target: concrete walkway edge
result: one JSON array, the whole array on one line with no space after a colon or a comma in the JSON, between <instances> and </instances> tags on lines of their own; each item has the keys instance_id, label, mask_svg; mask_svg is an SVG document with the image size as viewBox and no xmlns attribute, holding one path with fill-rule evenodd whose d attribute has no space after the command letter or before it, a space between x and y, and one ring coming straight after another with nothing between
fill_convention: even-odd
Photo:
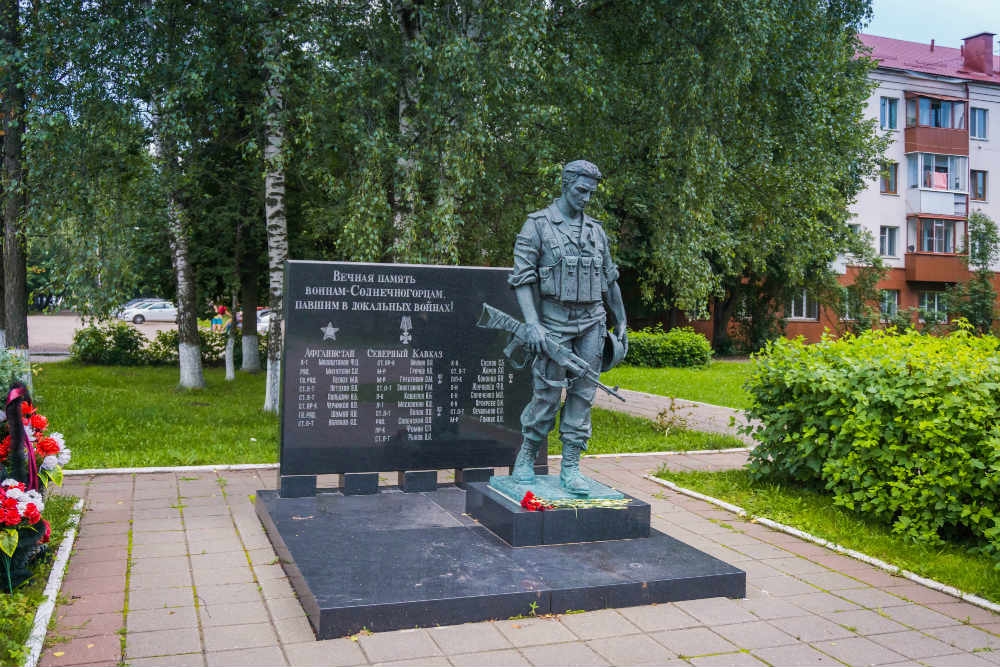
<instances>
[{"instance_id":1,"label":"concrete walkway edge","mask_svg":"<svg viewBox=\"0 0 1000 667\"><path fill-rule=\"evenodd\" d=\"M678 485L672 482L647 474L644 478L684 495L713 504L752 521L817 544L831 550L861 561L934 590L950 595L990 611L1000 612L1000 605L975 595L917 574L868 555L829 541L825 539L761 516L751 515L741 508L721 500Z\"/></svg>"}]
</instances>

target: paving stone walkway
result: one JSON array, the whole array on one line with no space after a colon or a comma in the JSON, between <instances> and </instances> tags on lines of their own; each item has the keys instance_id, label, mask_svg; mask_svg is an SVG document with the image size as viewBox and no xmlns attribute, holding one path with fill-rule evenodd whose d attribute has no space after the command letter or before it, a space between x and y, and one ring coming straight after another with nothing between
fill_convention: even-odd
<instances>
[{"instance_id":1,"label":"paving stone walkway","mask_svg":"<svg viewBox=\"0 0 1000 667\"><path fill-rule=\"evenodd\" d=\"M748 572L748 598L739 601L721 598L536 618L506 619L462 625L369 634L317 642L253 510L252 497L259 488L274 488L274 471L119 475L67 478L66 491L86 498L87 508L63 588L53 635L67 640L45 646L42 666L73 665L324 665L412 664L431 665L865 665L902 664L1000 666L1000 616L782 533L744 521L709 504L680 495L641 478L661 465L689 469L717 469L741 464L743 454L585 458L588 473L652 504L652 526Z\"/></svg>"},{"instance_id":2,"label":"paving stone walkway","mask_svg":"<svg viewBox=\"0 0 1000 667\"><path fill-rule=\"evenodd\" d=\"M734 436L751 446L755 443L751 437L737 433L736 426L744 426L748 422L742 410L683 399L679 399L626 389L619 389L619 393L627 399L625 403L601 391L597 391L594 404L600 408L614 410L655 421L660 413L666 410L678 425L691 430L721 433Z\"/></svg>"}]
</instances>

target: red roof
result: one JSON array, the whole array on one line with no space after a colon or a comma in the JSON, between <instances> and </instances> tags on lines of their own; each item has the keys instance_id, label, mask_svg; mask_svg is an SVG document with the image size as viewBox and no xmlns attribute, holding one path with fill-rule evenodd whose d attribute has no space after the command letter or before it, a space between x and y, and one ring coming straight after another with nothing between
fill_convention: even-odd
<instances>
[{"instance_id":1,"label":"red roof","mask_svg":"<svg viewBox=\"0 0 1000 667\"><path fill-rule=\"evenodd\" d=\"M879 60L880 65L887 68L906 70L978 81L1000 83L1000 57L994 55L994 74L990 75L965 68L961 49L935 45L932 52L930 45L921 43L864 34L859 34L860 41L872 50L871 56Z\"/></svg>"}]
</instances>

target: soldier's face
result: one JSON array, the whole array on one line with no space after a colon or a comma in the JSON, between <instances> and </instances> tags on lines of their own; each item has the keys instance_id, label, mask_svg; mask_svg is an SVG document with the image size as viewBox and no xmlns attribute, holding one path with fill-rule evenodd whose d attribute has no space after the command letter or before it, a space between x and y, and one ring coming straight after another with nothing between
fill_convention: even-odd
<instances>
[{"instance_id":1,"label":"soldier's face","mask_svg":"<svg viewBox=\"0 0 1000 667\"><path fill-rule=\"evenodd\" d=\"M585 209L591 197L597 186L597 181L591 177L585 176L579 176L573 184L565 192L565 199L571 209L576 213L580 213Z\"/></svg>"}]
</instances>

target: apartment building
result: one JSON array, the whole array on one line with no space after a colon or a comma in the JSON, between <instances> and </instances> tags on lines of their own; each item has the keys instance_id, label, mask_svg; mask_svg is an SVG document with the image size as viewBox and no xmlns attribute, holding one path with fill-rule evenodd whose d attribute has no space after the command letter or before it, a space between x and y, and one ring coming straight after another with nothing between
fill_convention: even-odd
<instances>
[{"instance_id":1,"label":"apartment building","mask_svg":"<svg viewBox=\"0 0 1000 667\"><path fill-rule=\"evenodd\" d=\"M882 174L860 194L853 208L854 224L870 233L889 272L879 285L885 315L910 307L943 312L942 294L948 285L969 277L963 258L968 244L967 221L970 213L979 209L1000 224L1000 58L994 55L994 33L982 33L966 38L959 49L861 34L860 38L880 64L869 76L878 84L868 101L867 112L892 139ZM788 336L802 335L808 340L817 341L825 328L837 329L837 313L819 306L805 290L786 310ZM840 261L841 284L850 284L856 271L847 261Z\"/></svg>"}]
</instances>

